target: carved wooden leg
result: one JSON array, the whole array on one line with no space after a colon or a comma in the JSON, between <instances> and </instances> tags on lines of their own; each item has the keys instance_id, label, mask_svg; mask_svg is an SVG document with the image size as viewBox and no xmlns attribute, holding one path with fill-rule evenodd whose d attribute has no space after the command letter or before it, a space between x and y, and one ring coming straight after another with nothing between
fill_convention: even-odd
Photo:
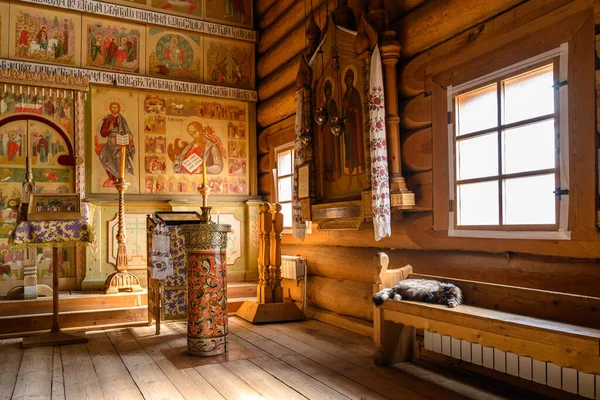
<instances>
[{"instance_id":1,"label":"carved wooden leg","mask_svg":"<svg viewBox=\"0 0 600 400\"><path fill-rule=\"evenodd\" d=\"M375 363L379 365L386 365L405 361L409 361L412 357L412 345L414 333L414 328L393 322L385 319L385 311L375 307L374 318Z\"/></svg>"}]
</instances>

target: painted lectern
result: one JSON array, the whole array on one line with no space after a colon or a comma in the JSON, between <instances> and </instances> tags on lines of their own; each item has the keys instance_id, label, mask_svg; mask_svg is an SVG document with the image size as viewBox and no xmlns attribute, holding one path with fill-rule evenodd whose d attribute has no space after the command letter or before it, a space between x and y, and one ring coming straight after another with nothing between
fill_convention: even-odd
<instances>
[{"instance_id":1,"label":"painted lectern","mask_svg":"<svg viewBox=\"0 0 600 400\"><path fill-rule=\"evenodd\" d=\"M207 207L207 200L210 190L206 184L206 177L199 189L203 199L201 223L180 226L185 238L185 247L187 255L188 313L187 346L188 354L196 356L214 356L223 354L228 351L227 341L228 327L227 304L226 290L227 286L226 275L226 260L227 234L232 230L230 225L214 224L211 220L211 207Z\"/></svg>"}]
</instances>

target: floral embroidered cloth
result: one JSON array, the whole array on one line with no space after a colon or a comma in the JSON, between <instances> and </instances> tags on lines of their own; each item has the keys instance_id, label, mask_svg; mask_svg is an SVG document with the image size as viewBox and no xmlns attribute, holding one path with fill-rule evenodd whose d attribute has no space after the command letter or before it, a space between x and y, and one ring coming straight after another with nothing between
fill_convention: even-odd
<instances>
[{"instance_id":1,"label":"floral embroidered cloth","mask_svg":"<svg viewBox=\"0 0 600 400\"><path fill-rule=\"evenodd\" d=\"M306 225L306 221L303 220L301 208L301 203L298 197L298 177L296 172L293 181L293 193L292 212L293 216L292 229L293 238L303 240L305 239L307 226ZM296 136L294 152L294 164L295 170L306 162L304 155L303 147L300 138L303 122L303 112L302 114L303 100L302 95L298 96L297 106L295 128Z\"/></svg>"},{"instance_id":2,"label":"floral embroidered cloth","mask_svg":"<svg viewBox=\"0 0 600 400\"><path fill-rule=\"evenodd\" d=\"M151 256L152 272L152 278L163 280L172 275L173 275L173 261L170 250L170 235L169 228L163 221L156 224L153 232Z\"/></svg>"},{"instance_id":3,"label":"floral embroidered cloth","mask_svg":"<svg viewBox=\"0 0 600 400\"><path fill-rule=\"evenodd\" d=\"M50 221L22 221L18 222L16 227L9 239L9 244L18 249L30 247L49 246L61 247L77 245L85 245L93 240L94 225L93 212L95 207L87 203L81 203L82 218L78 220Z\"/></svg>"},{"instance_id":4,"label":"floral embroidered cloth","mask_svg":"<svg viewBox=\"0 0 600 400\"><path fill-rule=\"evenodd\" d=\"M372 208L375 239L378 241L383 238L391 236L391 225L389 183L387 151L385 119L385 108L383 82L382 68L379 47L376 45L372 55L371 62L369 94L369 120L371 165Z\"/></svg>"}]
</instances>

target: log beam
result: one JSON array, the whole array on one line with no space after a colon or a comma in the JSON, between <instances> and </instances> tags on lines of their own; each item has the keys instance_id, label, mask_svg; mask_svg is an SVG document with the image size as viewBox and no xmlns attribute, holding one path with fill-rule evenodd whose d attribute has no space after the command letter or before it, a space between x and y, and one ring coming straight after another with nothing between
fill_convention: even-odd
<instances>
[{"instance_id":1,"label":"log beam","mask_svg":"<svg viewBox=\"0 0 600 400\"><path fill-rule=\"evenodd\" d=\"M424 128L430 126L432 123L432 113L431 109L432 105L431 101L432 97L423 93L415 97L404 101L400 104L401 126L402 128L411 130Z\"/></svg>"},{"instance_id":2,"label":"log beam","mask_svg":"<svg viewBox=\"0 0 600 400\"><path fill-rule=\"evenodd\" d=\"M258 53L263 54L279 41L287 35L293 29L299 25L306 27L305 14L310 13L310 6L306 5L307 9L305 11L305 3L301 1L291 1L291 4L288 4L284 11L276 15L275 20L270 20L264 21L261 19L259 28L262 32L258 46ZM323 28L325 21L324 14L317 11L325 2L325 0L313 0L313 8L315 11L315 18L320 27ZM283 7L286 3L290 3L290 0L285 0L277 3L273 9ZM328 0L329 9L332 10L335 6L335 0ZM276 19L277 23L273 24Z\"/></svg>"},{"instance_id":3,"label":"log beam","mask_svg":"<svg viewBox=\"0 0 600 400\"><path fill-rule=\"evenodd\" d=\"M432 148L432 135L431 128L426 128L408 132L401 136L402 161L404 170L412 172L421 172L429 170L433 168Z\"/></svg>"},{"instance_id":4,"label":"log beam","mask_svg":"<svg viewBox=\"0 0 600 400\"><path fill-rule=\"evenodd\" d=\"M306 49L305 32L305 23L302 17L301 22L298 24L283 37L274 36L276 43L267 51L259 57L256 67L258 78L262 79L269 75L281 66L302 52ZM327 9L323 3L319 8L315 10L315 19L318 21L324 21L326 16ZM271 40L267 38L260 39L262 40Z\"/></svg>"},{"instance_id":5,"label":"log beam","mask_svg":"<svg viewBox=\"0 0 600 400\"><path fill-rule=\"evenodd\" d=\"M390 257L390 269L409 264L413 266L416 273L439 276L448 276L453 278L550 291L569 293L587 296L598 296L598 289L596 283L600 278L600 262L594 259L573 259L562 257L550 257L510 253L467 252L458 250L441 250L435 251L386 249L385 253ZM373 276L367 277L368 273L375 274L373 260L377 250L372 248L362 248L310 245L300 244L282 244L282 254L299 254L307 259L309 276L316 275L336 280L348 281L352 280L365 283L373 282ZM570 274L564 274L567 269Z\"/></svg>"},{"instance_id":6,"label":"log beam","mask_svg":"<svg viewBox=\"0 0 600 400\"><path fill-rule=\"evenodd\" d=\"M402 57L407 58L430 48L460 33L466 29L487 20L524 2L524 0L440 0L427 2L399 20L392 26L398 33L400 42L403 50Z\"/></svg>"},{"instance_id":7,"label":"log beam","mask_svg":"<svg viewBox=\"0 0 600 400\"><path fill-rule=\"evenodd\" d=\"M295 114L297 98L295 82L271 98L259 104L257 108L257 122L259 127L262 128L266 127L283 120L291 115Z\"/></svg>"},{"instance_id":8,"label":"log beam","mask_svg":"<svg viewBox=\"0 0 600 400\"><path fill-rule=\"evenodd\" d=\"M277 0L262 14L258 20L258 29L262 32L271 26L277 21L279 23L281 19L290 8L294 6L294 2L297 5L302 5L304 8L304 2L299 2L296 0ZM262 34L261 39L262 41Z\"/></svg>"},{"instance_id":9,"label":"log beam","mask_svg":"<svg viewBox=\"0 0 600 400\"><path fill-rule=\"evenodd\" d=\"M461 49L468 47L487 46L486 48L491 49L498 46L499 40L494 40L507 34L524 30L531 31L530 23L542 16L570 2L572 0L531 0L516 8L513 12L501 14L491 20L478 25L474 24L464 26L465 31L453 38L435 46L431 50L421 53L406 63L401 70L399 82L399 91L402 97L410 97L418 95L428 90L425 84L425 77L433 71L427 71L427 67L436 59L436 63L448 67L448 62L444 57L459 53ZM543 18L537 23L557 25L556 21L551 18Z\"/></svg>"}]
</instances>

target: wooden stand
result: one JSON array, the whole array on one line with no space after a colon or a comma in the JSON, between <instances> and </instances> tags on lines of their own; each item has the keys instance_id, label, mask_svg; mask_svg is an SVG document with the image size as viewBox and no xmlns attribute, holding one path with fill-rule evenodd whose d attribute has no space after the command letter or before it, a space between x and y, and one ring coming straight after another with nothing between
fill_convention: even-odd
<instances>
[{"instance_id":1,"label":"wooden stand","mask_svg":"<svg viewBox=\"0 0 600 400\"><path fill-rule=\"evenodd\" d=\"M280 204L263 203L259 207L259 283L257 289L257 301L245 301L237 312L237 316L252 323L261 323L304 320L305 318L302 312L295 303L290 303L283 302L283 289L281 285L281 233L283 229L283 216Z\"/></svg>"},{"instance_id":2,"label":"wooden stand","mask_svg":"<svg viewBox=\"0 0 600 400\"><path fill-rule=\"evenodd\" d=\"M84 337L64 333L60 330L59 323L59 290L58 269L59 267L57 262L58 256L58 249L55 245L53 248L53 270L52 274L53 284L53 321L51 330L49 333L38 336L24 338L21 345L24 348L72 344L87 343L88 339Z\"/></svg>"},{"instance_id":3,"label":"wooden stand","mask_svg":"<svg viewBox=\"0 0 600 400\"><path fill-rule=\"evenodd\" d=\"M218 224L203 223L191 225L182 225L181 230L185 236L185 247L187 255L188 301L187 354L195 356L214 356L223 354L228 351L227 337L228 333L226 283L226 257L227 235L231 230L231 226Z\"/></svg>"}]
</instances>

